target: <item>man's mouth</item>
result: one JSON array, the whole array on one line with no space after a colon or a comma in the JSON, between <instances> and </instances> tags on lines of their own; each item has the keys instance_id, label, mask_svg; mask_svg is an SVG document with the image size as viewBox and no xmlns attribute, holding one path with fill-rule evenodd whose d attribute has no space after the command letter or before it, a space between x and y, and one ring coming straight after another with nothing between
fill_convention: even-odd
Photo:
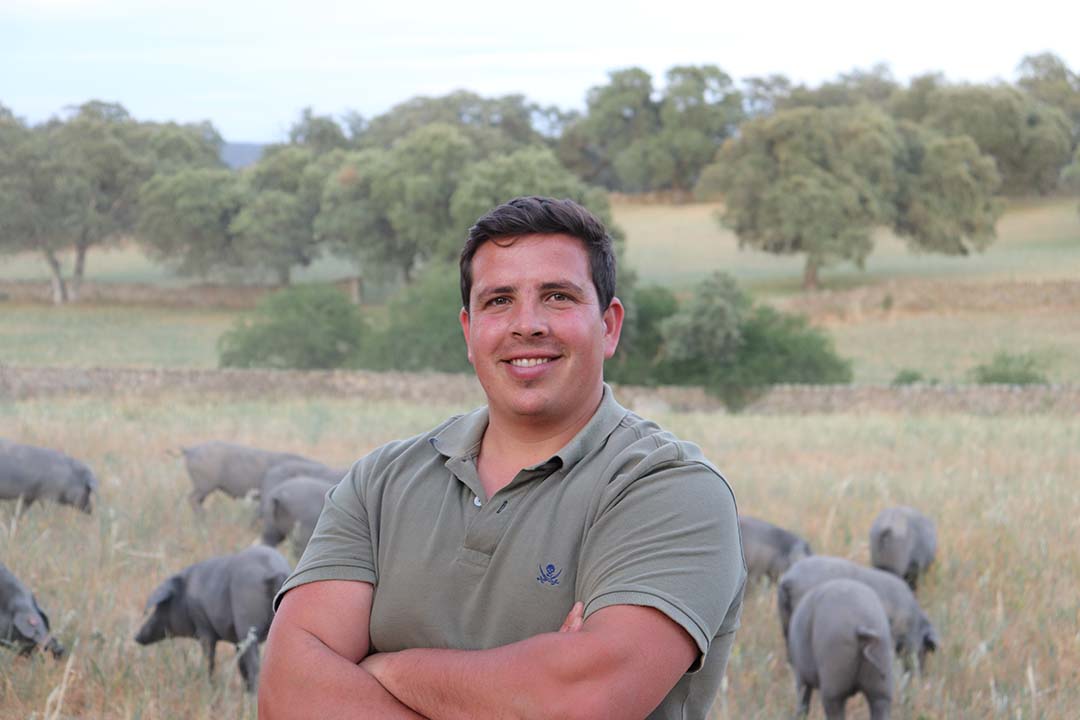
<instances>
[{"instance_id":1,"label":"man's mouth","mask_svg":"<svg viewBox=\"0 0 1080 720\"><path fill-rule=\"evenodd\" d=\"M550 362L556 358L517 358L507 361L512 365L516 367L532 367Z\"/></svg>"}]
</instances>

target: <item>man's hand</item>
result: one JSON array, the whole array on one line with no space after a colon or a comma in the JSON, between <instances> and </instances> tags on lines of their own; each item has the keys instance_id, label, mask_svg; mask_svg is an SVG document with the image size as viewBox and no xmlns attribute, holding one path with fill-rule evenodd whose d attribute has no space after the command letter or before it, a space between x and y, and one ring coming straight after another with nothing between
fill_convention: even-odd
<instances>
[{"instance_id":1,"label":"man's hand","mask_svg":"<svg viewBox=\"0 0 1080 720\"><path fill-rule=\"evenodd\" d=\"M584 622L584 602L578 601L573 606L558 631L560 633L573 633L581 630ZM359 663L361 669L378 679L390 659L386 653L372 653Z\"/></svg>"},{"instance_id":2,"label":"man's hand","mask_svg":"<svg viewBox=\"0 0 1080 720\"><path fill-rule=\"evenodd\" d=\"M311 717L326 720L337 718L376 717L381 720L393 718L415 720L424 717L400 703L370 675L355 664L369 652L369 621L373 590L369 583L342 581L321 581L300 586L289 591L283 599L273 622L263 654L263 665L259 686L258 713L262 720Z\"/></svg>"},{"instance_id":3,"label":"man's hand","mask_svg":"<svg viewBox=\"0 0 1080 720\"><path fill-rule=\"evenodd\" d=\"M574 604L559 630L560 633L575 632L580 631L584 622L584 603L579 601Z\"/></svg>"}]
</instances>

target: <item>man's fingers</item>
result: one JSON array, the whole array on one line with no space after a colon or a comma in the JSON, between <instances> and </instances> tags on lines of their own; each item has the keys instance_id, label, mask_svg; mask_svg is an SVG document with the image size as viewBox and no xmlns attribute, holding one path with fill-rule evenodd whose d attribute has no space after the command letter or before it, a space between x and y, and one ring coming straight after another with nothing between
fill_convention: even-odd
<instances>
[{"instance_id":1,"label":"man's fingers","mask_svg":"<svg viewBox=\"0 0 1080 720\"><path fill-rule=\"evenodd\" d=\"M559 632L575 632L581 629L584 619L584 603L580 601L574 604L559 630Z\"/></svg>"}]
</instances>

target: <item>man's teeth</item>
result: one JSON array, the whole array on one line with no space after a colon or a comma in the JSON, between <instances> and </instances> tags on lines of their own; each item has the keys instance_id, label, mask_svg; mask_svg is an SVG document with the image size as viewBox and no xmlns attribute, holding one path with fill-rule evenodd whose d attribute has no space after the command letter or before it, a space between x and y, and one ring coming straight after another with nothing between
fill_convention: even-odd
<instances>
[{"instance_id":1,"label":"man's teeth","mask_svg":"<svg viewBox=\"0 0 1080 720\"><path fill-rule=\"evenodd\" d=\"M519 367L531 367L549 362L551 358L523 358L519 359L514 359L510 361L510 364Z\"/></svg>"}]
</instances>

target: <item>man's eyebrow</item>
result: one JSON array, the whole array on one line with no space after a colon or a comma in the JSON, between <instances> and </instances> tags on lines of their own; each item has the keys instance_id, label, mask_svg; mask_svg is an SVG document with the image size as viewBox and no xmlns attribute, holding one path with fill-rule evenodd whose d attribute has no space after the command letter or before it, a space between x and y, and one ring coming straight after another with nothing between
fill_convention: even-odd
<instances>
[{"instance_id":1,"label":"man's eyebrow","mask_svg":"<svg viewBox=\"0 0 1080 720\"><path fill-rule=\"evenodd\" d=\"M568 291L572 294L579 295L585 294L584 288L568 280L555 282L545 282L539 287L543 291L554 291L559 290Z\"/></svg>"},{"instance_id":2,"label":"man's eyebrow","mask_svg":"<svg viewBox=\"0 0 1080 720\"><path fill-rule=\"evenodd\" d=\"M574 294L584 294L585 290L580 286L568 280L550 281L542 283L538 288L542 291L567 291ZM513 294L517 291L517 287L512 285L501 285L493 287L481 287L477 289L477 296L482 297L492 295L496 295Z\"/></svg>"},{"instance_id":3,"label":"man's eyebrow","mask_svg":"<svg viewBox=\"0 0 1080 720\"><path fill-rule=\"evenodd\" d=\"M513 294L516 290L514 286L508 285L501 285L503 286L491 287L490 288L482 287L478 288L476 293L478 297L482 297L490 295L494 295Z\"/></svg>"}]
</instances>

